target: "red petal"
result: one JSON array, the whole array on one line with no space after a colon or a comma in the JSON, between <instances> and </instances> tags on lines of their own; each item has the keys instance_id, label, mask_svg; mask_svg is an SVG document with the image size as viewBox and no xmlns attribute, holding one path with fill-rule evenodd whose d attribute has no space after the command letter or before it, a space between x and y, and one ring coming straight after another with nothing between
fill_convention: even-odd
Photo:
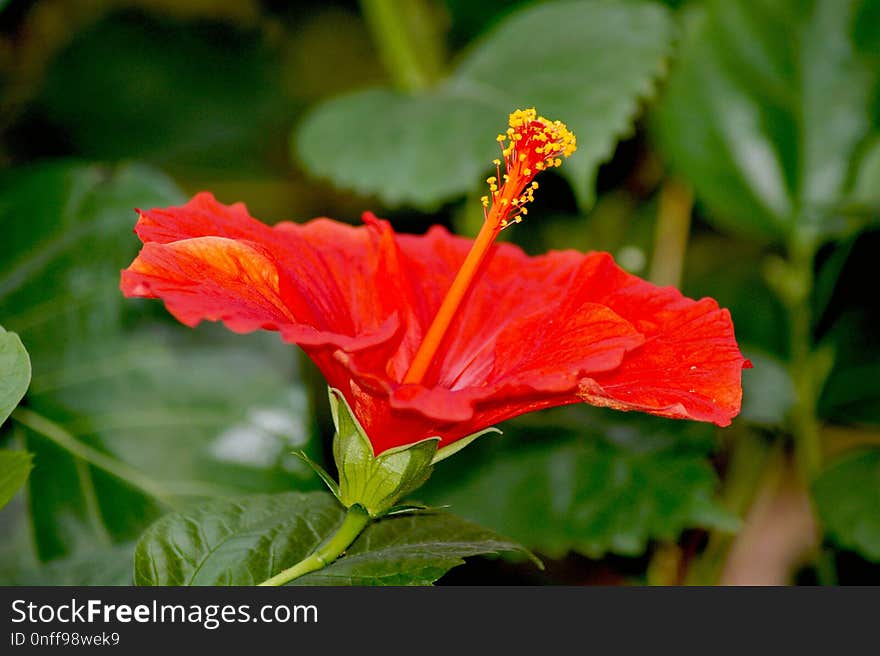
<instances>
[{"instance_id":1,"label":"red petal","mask_svg":"<svg viewBox=\"0 0 880 656\"><path fill-rule=\"evenodd\" d=\"M284 340L306 346L334 346L353 352L387 342L398 332L400 299L394 289L395 274L386 269L393 259L393 234L386 223L374 222L367 230L320 218L305 225L283 224L271 228L249 217L243 205L224 206L204 192L182 207L142 212L136 230L146 244L137 259L122 273L121 288L127 296L161 297L172 314L191 327L203 320L222 321L233 331L246 332L261 328L281 331Z\"/></svg>"},{"instance_id":2,"label":"red petal","mask_svg":"<svg viewBox=\"0 0 880 656\"><path fill-rule=\"evenodd\" d=\"M580 397L590 403L622 410L637 410L668 417L697 419L726 427L741 410L741 370L751 365L742 355L736 342L730 314L708 298L697 301L684 297L674 288L660 288L624 272L612 264L610 259L602 265L603 274L596 276L606 282L598 291L597 300L606 304L627 319L646 336L646 344L627 356L618 369L583 379L579 392Z\"/></svg>"}]
</instances>

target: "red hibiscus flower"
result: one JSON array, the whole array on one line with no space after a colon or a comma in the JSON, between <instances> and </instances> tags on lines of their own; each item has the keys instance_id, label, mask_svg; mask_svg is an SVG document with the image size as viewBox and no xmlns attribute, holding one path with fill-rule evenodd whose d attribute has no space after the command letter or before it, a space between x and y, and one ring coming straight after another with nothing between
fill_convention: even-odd
<instances>
[{"instance_id":1,"label":"red hibiscus flower","mask_svg":"<svg viewBox=\"0 0 880 656\"><path fill-rule=\"evenodd\" d=\"M512 114L508 134L500 136L504 170L488 180L491 194L483 199L487 219L476 240L461 239L436 226L422 236L395 234L387 222L365 213L363 226L354 227L327 219L268 226L250 217L243 204L225 206L203 192L181 207L142 211L135 230L145 246L122 276L121 287L126 296L161 298L172 315L191 327L203 320L222 321L231 331L277 330L285 341L300 345L322 372L330 386L342 392L378 453L438 435L441 447L516 415L539 409L579 402L727 425L740 409L742 368L748 365L737 346L729 313L711 299L691 300L672 288L659 288L620 269L608 253L560 251L532 258L513 245L494 243L499 230L522 219L537 183L531 181L538 171L556 165L575 149L574 138L561 123L548 121L529 110Z\"/></svg>"}]
</instances>

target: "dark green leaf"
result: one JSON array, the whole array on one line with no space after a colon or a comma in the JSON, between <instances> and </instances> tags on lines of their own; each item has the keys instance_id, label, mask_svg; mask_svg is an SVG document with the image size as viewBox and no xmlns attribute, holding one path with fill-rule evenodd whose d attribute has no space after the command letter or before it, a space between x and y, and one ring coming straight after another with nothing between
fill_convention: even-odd
<instances>
[{"instance_id":1,"label":"dark green leaf","mask_svg":"<svg viewBox=\"0 0 880 656\"><path fill-rule=\"evenodd\" d=\"M158 322L166 318L161 304L125 299L119 291L119 272L135 257L140 244L132 232L136 207L166 206L183 200L170 180L145 166L96 167L67 162L11 171L0 178L0 220L7 231L0 245L0 314L28 342L34 366L28 409L50 419L66 437L140 472L172 497L270 491L317 485L307 469L289 451L309 446L304 393L297 385L295 352L273 335L235 336L213 325L193 330ZM39 558L43 561L137 537L160 510L152 494L116 468L91 466L32 427L22 431L26 447L35 454L35 467L29 482L32 529Z\"/></svg>"},{"instance_id":2,"label":"dark green leaf","mask_svg":"<svg viewBox=\"0 0 880 656\"><path fill-rule=\"evenodd\" d=\"M870 560L880 563L880 449L873 449L848 455L829 466L814 483L813 492L819 516L824 524L829 537L841 547L857 551Z\"/></svg>"},{"instance_id":3,"label":"dark green leaf","mask_svg":"<svg viewBox=\"0 0 880 656\"><path fill-rule=\"evenodd\" d=\"M150 527L138 543L135 555L135 582L140 585L253 585L300 561L331 535L342 521L345 510L332 495L323 492L253 496L207 503L186 512L167 515ZM451 515L430 513L386 518L369 525L344 556L325 568L293 581L305 585L428 585L469 556L523 550L518 545L495 534Z\"/></svg>"},{"instance_id":4,"label":"dark green leaf","mask_svg":"<svg viewBox=\"0 0 880 656\"><path fill-rule=\"evenodd\" d=\"M147 13L115 13L74 34L70 44L49 64L44 87L35 103L49 124L62 132L76 153L83 157L114 160L138 158L212 175L225 170L265 172L269 167L277 133L287 129L290 114L296 105L283 91L279 52L273 52L258 28L244 29L217 21L172 22Z\"/></svg>"},{"instance_id":5,"label":"dark green leaf","mask_svg":"<svg viewBox=\"0 0 880 656\"><path fill-rule=\"evenodd\" d=\"M11 573L7 576L1 575L5 585L27 586L132 586L132 567L134 544L122 544L103 549L83 552L70 557L56 560L40 566L28 567Z\"/></svg>"},{"instance_id":6,"label":"dark green leaf","mask_svg":"<svg viewBox=\"0 0 880 656\"><path fill-rule=\"evenodd\" d=\"M650 94L672 40L673 27L665 9L652 3L584 1L578 2L553 2L515 12L475 46L450 77L431 90L417 95L404 95L377 88L344 96L318 107L300 127L295 148L304 165L316 175L332 179L339 186L377 195L388 205L406 204L429 209L477 187L491 160L498 155L494 135L506 128L506 115L518 107L536 107L543 115L566 122L578 137L578 151L562 169L585 207L593 200L595 174L599 164L610 156L616 140L630 129L640 101Z\"/></svg>"},{"instance_id":7,"label":"dark green leaf","mask_svg":"<svg viewBox=\"0 0 880 656\"><path fill-rule=\"evenodd\" d=\"M732 530L738 522L713 499L717 478L705 456L714 443L701 426L648 419L607 421L600 413L557 412L554 417L566 419L566 424L546 421L529 430L522 421L505 426L504 437L476 444L440 465L418 498L432 504L449 504L451 511L512 537L531 549L555 558L573 550L595 557L610 552L629 556L641 554L651 539L675 540L685 528L708 527ZM592 423L588 431L580 421Z\"/></svg>"},{"instance_id":8,"label":"dark green leaf","mask_svg":"<svg viewBox=\"0 0 880 656\"><path fill-rule=\"evenodd\" d=\"M0 425L2 425L24 396L30 382L31 374L31 366L27 352L18 336L14 333L8 332L0 325Z\"/></svg>"},{"instance_id":9,"label":"dark green leaf","mask_svg":"<svg viewBox=\"0 0 880 656\"><path fill-rule=\"evenodd\" d=\"M689 15L689 29L678 64L669 79L657 126L662 149L676 169L690 180L717 222L729 230L775 240L788 240L797 232L839 235L863 224L880 202L878 167L869 147L879 135L878 116L872 109L880 73L880 60L854 36L880 32L880 14L863 11L873 0L788 0L756 3L749 0L714 0Z\"/></svg>"},{"instance_id":10,"label":"dark green leaf","mask_svg":"<svg viewBox=\"0 0 880 656\"><path fill-rule=\"evenodd\" d=\"M29 453L20 451L0 450L0 508L4 507L24 484L32 467L32 457Z\"/></svg>"},{"instance_id":11,"label":"dark green leaf","mask_svg":"<svg viewBox=\"0 0 880 656\"><path fill-rule=\"evenodd\" d=\"M464 557L497 554L507 552L530 556L522 546L489 530L448 513L440 512L427 512L386 518L370 526L344 557L328 567L314 572L294 581L294 585L431 585L449 570L464 563Z\"/></svg>"},{"instance_id":12,"label":"dark green leaf","mask_svg":"<svg viewBox=\"0 0 880 656\"><path fill-rule=\"evenodd\" d=\"M857 363L851 362L842 364L833 370L823 390L819 408L821 416L837 420L843 423L861 423L875 425L880 424L880 362L869 361Z\"/></svg>"}]
</instances>

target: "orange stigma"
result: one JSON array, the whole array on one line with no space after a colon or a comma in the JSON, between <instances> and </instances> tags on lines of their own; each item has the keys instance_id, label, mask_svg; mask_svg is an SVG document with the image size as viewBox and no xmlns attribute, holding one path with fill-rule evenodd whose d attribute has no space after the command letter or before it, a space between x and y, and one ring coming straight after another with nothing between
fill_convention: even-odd
<instances>
[{"instance_id":1,"label":"orange stigma","mask_svg":"<svg viewBox=\"0 0 880 656\"><path fill-rule=\"evenodd\" d=\"M503 158L494 160L496 175L488 178L489 195L482 197L484 223L424 337L403 380L403 384L417 384L422 382L461 304L501 230L521 221L528 212L526 205L533 199L538 183L533 181L538 172L561 165L563 157L568 158L576 149L576 137L559 121L551 121L543 117L538 117L535 108L518 110L510 114L508 130L497 137Z\"/></svg>"}]
</instances>

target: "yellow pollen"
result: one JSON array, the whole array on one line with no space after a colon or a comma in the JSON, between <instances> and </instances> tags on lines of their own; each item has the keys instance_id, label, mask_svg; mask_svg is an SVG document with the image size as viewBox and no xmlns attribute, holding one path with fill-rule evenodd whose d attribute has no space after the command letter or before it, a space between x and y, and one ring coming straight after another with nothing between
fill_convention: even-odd
<instances>
[{"instance_id":1,"label":"yellow pollen","mask_svg":"<svg viewBox=\"0 0 880 656\"><path fill-rule=\"evenodd\" d=\"M562 122L549 120L538 115L534 108L513 111L508 118L508 127L503 134L497 136L503 158L493 160L499 175L486 178L492 197L487 207L486 220L493 220L498 227L502 228L516 221L507 215L513 207L522 208L525 204L533 201L538 184L531 179L539 172L561 166L563 158L569 157L576 149L576 138ZM500 173L502 162L504 166L504 174ZM499 183L499 176L503 182Z\"/></svg>"}]
</instances>

